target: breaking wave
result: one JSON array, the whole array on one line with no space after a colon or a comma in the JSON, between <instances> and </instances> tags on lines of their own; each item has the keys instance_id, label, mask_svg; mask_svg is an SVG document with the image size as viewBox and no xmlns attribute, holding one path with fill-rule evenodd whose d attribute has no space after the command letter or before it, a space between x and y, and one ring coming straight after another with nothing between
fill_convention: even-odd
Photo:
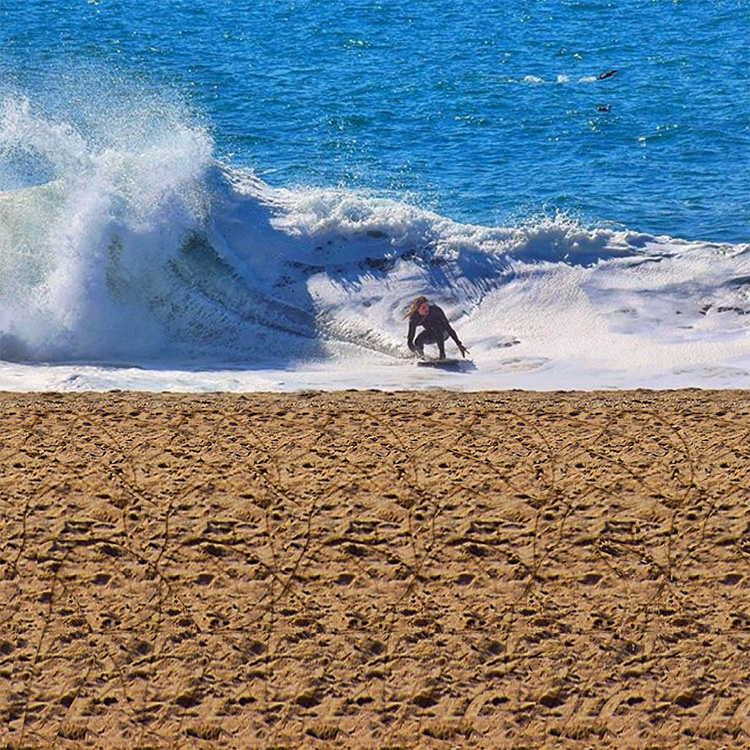
<instances>
[{"instance_id":1,"label":"breaking wave","mask_svg":"<svg viewBox=\"0 0 750 750\"><path fill-rule=\"evenodd\" d=\"M416 206L366 193L337 189L270 187L248 170L235 169L216 160L209 132L182 108L151 100L105 112L51 113L20 94L5 93L0 104L0 360L15 361L140 363L145 362L258 364L324 358L358 350L403 356L403 306L422 292L438 299L452 318L471 322L474 339L492 346L511 329L534 320L574 339L584 330L606 330L677 341L747 339L750 319L750 246L693 243L621 229L586 227L567 217L540 217L506 228L464 225Z\"/></svg>"}]
</instances>

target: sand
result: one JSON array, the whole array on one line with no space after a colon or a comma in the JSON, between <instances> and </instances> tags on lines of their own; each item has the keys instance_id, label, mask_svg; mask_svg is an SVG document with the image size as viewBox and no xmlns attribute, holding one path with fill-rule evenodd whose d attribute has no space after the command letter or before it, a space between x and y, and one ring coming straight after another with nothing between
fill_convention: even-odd
<instances>
[{"instance_id":1,"label":"sand","mask_svg":"<svg viewBox=\"0 0 750 750\"><path fill-rule=\"evenodd\" d=\"M304 393L291 395L1 394L0 402L0 746L11 748L304 748L750 747L750 391L563 393Z\"/></svg>"}]
</instances>

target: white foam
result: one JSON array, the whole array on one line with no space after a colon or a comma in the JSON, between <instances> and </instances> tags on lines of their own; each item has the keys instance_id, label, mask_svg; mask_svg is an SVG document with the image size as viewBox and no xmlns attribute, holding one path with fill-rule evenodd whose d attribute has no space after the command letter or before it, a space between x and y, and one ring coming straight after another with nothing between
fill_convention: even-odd
<instances>
[{"instance_id":1,"label":"white foam","mask_svg":"<svg viewBox=\"0 0 750 750\"><path fill-rule=\"evenodd\" d=\"M464 225L412 205L360 192L328 189L271 189L251 173L218 165L211 159L211 144L203 129L177 117L168 128L126 126L123 138L90 138L76 128L40 115L27 103L16 101L0 120L0 142L30 149L33 142L68 152L53 164L54 177L48 184L0 193L0 370L0 388L15 390L66 390L127 388L155 390L296 390L308 388L445 388L478 390L504 388L750 387L750 245L708 245L582 225L564 217L536 218L514 228ZM404 308L419 293L442 305L472 355L476 368L460 372L437 372L415 367L406 350Z\"/></svg>"}]
</instances>

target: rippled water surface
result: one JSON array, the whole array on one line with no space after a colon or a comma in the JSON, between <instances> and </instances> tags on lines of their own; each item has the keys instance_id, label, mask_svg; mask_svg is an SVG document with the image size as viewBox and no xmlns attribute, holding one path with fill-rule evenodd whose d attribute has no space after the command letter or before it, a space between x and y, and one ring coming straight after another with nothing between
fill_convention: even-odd
<instances>
[{"instance_id":1,"label":"rippled water surface","mask_svg":"<svg viewBox=\"0 0 750 750\"><path fill-rule=\"evenodd\" d=\"M0 1L0 87L6 94L24 92L39 109L65 111L68 119L84 116L75 101L117 92L106 81L131 81L182 102L210 130L219 158L235 166L249 166L273 186L346 186L404 199L461 221L498 226L562 210L588 223L612 222L629 228L697 240L747 241L750 232L750 5L746 0L605 2L594 0L481 2L477 0L400 2L360 0L153 1L122 3L106 0L13 3Z\"/></svg>"}]
</instances>

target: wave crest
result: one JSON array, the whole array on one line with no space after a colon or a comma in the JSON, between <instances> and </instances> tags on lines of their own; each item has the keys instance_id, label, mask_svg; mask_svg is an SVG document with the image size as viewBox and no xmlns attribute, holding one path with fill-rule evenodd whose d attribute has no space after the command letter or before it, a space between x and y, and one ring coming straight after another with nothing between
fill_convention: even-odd
<instances>
[{"instance_id":1,"label":"wave crest","mask_svg":"<svg viewBox=\"0 0 750 750\"><path fill-rule=\"evenodd\" d=\"M747 246L719 246L686 242L610 228L587 228L567 216L534 217L515 227L468 226L402 201L350 190L270 188L249 171L232 169L215 161L211 141L204 128L181 109L153 102L66 119L35 108L28 98L8 94L0 104L0 146L6 167L1 178L13 188L0 193L0 359L29 361L258 363L328 357L352 350L397 355L403 352L402 310L406 301L422 293L439 300L450 316L489 350L511 336L548 336L553 343L582 329L602 337L619 332L675 340L746 335L750 318L750 256Z\"/></svg>"}]
</instances>

